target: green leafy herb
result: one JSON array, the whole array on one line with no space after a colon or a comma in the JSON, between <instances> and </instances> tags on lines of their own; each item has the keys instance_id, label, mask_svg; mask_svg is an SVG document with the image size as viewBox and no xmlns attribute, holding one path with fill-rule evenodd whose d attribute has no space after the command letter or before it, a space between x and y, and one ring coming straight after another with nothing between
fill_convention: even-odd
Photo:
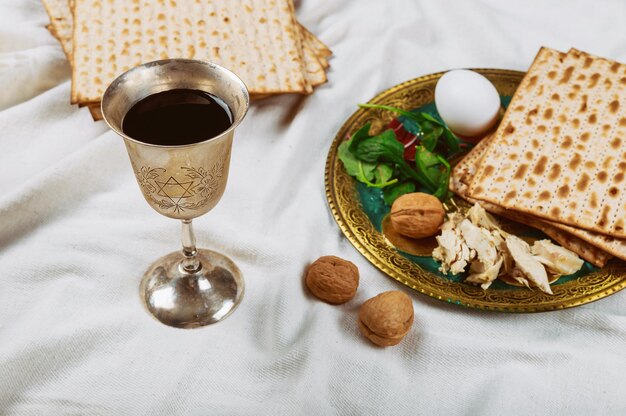
<instances>
[{"instance_id":1,"label":"green leafy herb","mask_svg":"<svg viewBox=\"0 0 626 416\"><path fill-rule=\"evenodd\" d=\"M343 163L345 169L348 174L356 178L361 182L366 183L374 179L374 171L376 164L364 162L356 158L349 150L350 141L345 141L338 147L338 154L339 158Z\"/></svg>"},{"instance_id":2,"label":"green leafy herb","mask_svg":"<svg viewBox=\"0 0 626 416\"><path fill-rule=\"evenodd\" d=\"M449 198L448 187L451 167L445 157L437 152L444 148L449 156L459 151L459 139L439 120L426 112L416 113L384 105L360 104L364 108L374 108L387 110L400 114L411 132L416 132L421 143L416 148L414 168L404 158L404 145L397 140L394 131L389 129L375 136L369 136L370 124L366 124L354 133L350 139L339 146L338 155L348 174L370 187L382 188L385 203L391 205L395 199L401 195L423 189L441 200Z\"/></svg>"},{"instance_id":3,"label":"green leafy herb","mask_svg":"<svg viewBox=\"0 0 626 416\"><path fill-rule=\"evenodd\" d=\"M374 171L374 175L377 184L380 184L379 187L384 187L396 183L398 179L391 179L395 170L390 166L386 164L378 164Z\"/></svg>"},{"instance_id":4,"label":"green leafy herb","mask_svg":"<svg viewBox=\"0 0 626 416\"><path fill-rule=\"evenodd\" d=\"M380 188L394 184L399 180L392 178L395 169L389 165L381 163L374 163L358 159L350 150L350 146L355 138L368 138L369 124L356 131L351 140L341 143L338 149L338 155L344 166L347 173L368 186Z\"/></svg>"},{"instance_id":5,"label":"green leafy herb","mask_svg":"<svg viewBox=\"0 0 626 416\"><path fill-rule=\"evenodd\" d=\"M448 195L448 187L451 167L444 157L430 151L423 146L418 146L416 150L415 160L417 169L425 172L437 182L437 188L432 194L441 200L447 199Z\"/></svg>"},{"instance_id":6,"label":"green leafy herb","mask_svg":"<svg viewBox=\"0 0 626 416\"><path fill-rule=\"evenodd\" d=\"M422 146L423 146L430 151L434 151L437 145L439 137L443 134L443 127L436 126L431 129L422 137L421 142Z\"/></svg>"},{"instance_id":7,"label":"green leafy herb","mask_svg":"<svg viewBox=\"0 0 626 416\"><path fill-rule=\"evenodd\" d=\"M390 162L395 164L402 175L413 179L433 192L437 189L437 183L422 172L413 170L410 166L404 159L404 146L395 139L395 135L392 130L387 130L376 136L366 137L362 135L355 134L351 140L349 150L357 159L368 162ZM364 126L369 130L370 125L369 123Z\"/></svg>"},{"instance_id":8,"label":"green leafy herb","mask_svg":"<svg viewBox=\"0 0 626 416\"><path fill-rule=\"evenodd\" d=\"M436 146L440 137L443 137L443 141L448 151L446 155L450 156L460 151L460 141L448 128L443 122L430 114L425 112L416 113L385 105L371 104L359 104L361 108L382 109L394 112L403 116L419 126L421 134L429 138L428 146L422 144L432 151Z\"/></svg>"},{"instance_id":9,"label":"green leafy herb","mask_svg":"<svg viewBox=\"0 0 626 416\"><path fill-rule=\"evenodd\" d=\"M383 199L387 205L392 205L395 200L400 196L405 194L414 192L416 191L416 187L414 182L401 182L385 188L383 191Z\"/></svg>"}]
</instances>

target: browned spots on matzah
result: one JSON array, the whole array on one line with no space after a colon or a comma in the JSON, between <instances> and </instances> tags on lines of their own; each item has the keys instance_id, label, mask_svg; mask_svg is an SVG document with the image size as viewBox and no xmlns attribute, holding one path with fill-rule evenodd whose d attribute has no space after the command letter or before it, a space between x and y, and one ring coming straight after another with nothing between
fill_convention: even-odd
<instances>
[{"instance_id":1,"label":"browned spots on matzah","mask_svg":"<svg viewBox=\"0 0 626 416\"><path fill-rule=\"evenodd\" d=\"M593 244L602 246L614 254L626 259L626 240L617 239L609 243L604 236L575 228L562 224L548 222L535 217L504 209L498 206L485 201L479 201L484 208L491 212L537 228L541 230L564 247L574 251L582 257L594 264L601 266L606 263L610 256L600 248L596 248ZM453 170L449 189L472 202L476 201L467 195L468 188L480 164L487 149L494 140L494 136L488 136L476 145L465 158L461 160ZM521 194L525 198L530 198L534 196L530 190ZM576 209L577 203L573 200L569 205L570 209ZM547 201L550 197L549 193L542 195ZM531 177L528 184L536 185ZM501 182L502 176L497 177L496 182Z\"/></svg>"},{"instance_id":2,"label":"browned spots on matzah","mask_svg":"<svg viewBox=\"0 0 626 416\"><path fill-rule=\"evenodd\" d=\"M589 95L583 94L581 99L581 103L580 107L578 111L580 113L582 113L586 112L587 108L587 104L588 96Z\"/></svg>"},{"instance_id":3,"label":"browned spots on matzah","mask_svg":"<svg viewBox=\"0 0 626 416\"><path fill-rule=\"evenodd\" d=\"M549 200L551 195L549 191L543 191L539 193L538 199L541 201L545 201Z\"/></svg>"},{"instance_id":4,"label":"browned spots on matzah","mask_svg":"<svg viewBox=\"0 0 626 416\"><path fill-rule=\"evenodd\" d=\"M559 82L559 84L564 84L568 82L569 82L570 79L574 70L574 68L572 65L565 70L563 75Z\"/></svg>"},{"instance_id":5,"label":"browned spots on matzah","mask_svg":"<svg viewBox=\"0 0 626 416\"><path fill-rule=\"evenodd\" d=\"M548 159L547 156L541 156L537 162L533 170L533 174L537 176L541 175L545 172Z\"/></svg>"},{"instance_id":6,"label":"browned spots on matzah","mask_svg":"<svg viewBox=\"0 0 626 416\"><path fill-rule=\"evenodd\" d=\"M564 185L560 187L559 188L557 194L560 198L564 199L569 195L570 189L568 185Z\"/></svg>"},{"instance_id":7,"label":"browned spots on matzah","mask_svg":"<svg viewBox=\"0 0 626 416\"><path fill-rule=\"evenodd\" d=\"M486 166L484 171L486 176L491 176L493 173L495 169L492 165L487 165L489 166Z\"/></svg>"},{"instance_id":8,"label":"browned spots on matzah","mask_svg":"<svg viewBox=\"0 0 626 416\"><path fill-rule=\"evenodd\" d=\"M514 176L514 178L518 179L524 177L525 174L528 169L528 165L526 164L521 164L518 168Z\"/></svg>"},{"instance_id":9,"label":"browned spots on matzah","mask_svg":"<svg viewBox=\"0 0 626 416\"><path fill-rule=\"evenodd\" d=\"M568 165L571 171L576 171L579 166L580 166L582 159L580 153L574 153L574 155L570 161Z\"/></svg>"},{"instance_id":10,"label":"browned spots on matzah","mask_svg":"<svg viewBox=\"0 0 626 416\"><path fill-rule=\"evenodd\" d=\"M534 109L528 112L526 117L526 121L525 121L527 125L531 125L533 122L534 117L536 116L538 112L538 108L534 108Z\"/></svg>"},{"instance_id":11,"label":"browned spots on matzah","mask_svg":"<svg viewBox=\"0 0 626 416\"><path fill-rule=\"evenodd\" d=\"M597 83L601 76L599 73L595 73L590 77L590 81L587 87L588 88L590 89L595 87Z\"/></svg>"},{"instance_id":12,"label":"browned spots on matzah","mask_svg":"<svg viewBox=\"0 0 626 416\"><path fill-rule=\"evenodd\" d=\"M555 181L559 176L561 172L561 167L558 163L554 163L551 167L548 175L548 179L551 181Z\"/></svg>"},{"instance_id":13,"label":"browned spots on matzah","mask_svg":"<svg viewBox=\"0 0 626 416\"><path fill-rule=\"evenodd\" d=\"M569 136L565 136L564 140L562 141L561 146L563 149L568 149L572 147L573 141L572 137L568 135Z\"/></svg>"},{"instance_id":14,"label":"browned spots on matzah","mask_svg":"<svg viewBox=\"0 0 626 416\"><path fill-rule=\"evenodd\" d=\"M544 118L548 120L552 118L554 110L551 108L547 108L544 112Z\"/></svg>"},{"instance_id":15,"label":"browned spots on matzah","mask_svg":"<svg viewBox=\"0 0 626 416\"><path fill-rule=\"evenodd\" d=\"M619 107L619 102L618 100L614 100L609 103L609 110L611 113L615 113L618 111Z\"/></svg>"},{"instance_id":16,"label":"browned spots on matzah","mask_svg":"<svg viewBox=\"0 0 626 416\"><path fill-rule=\"evenodd\" d=\"M511 102L511 108L524 107L523 111L506 113L500 129L495 133L491 145L487 147L485 159L502 171L501 176L510 180L501 184L488 184L480 166L469 186L469 196L550 220L569 224L599 233L614 233L614 222L626 216L626 210L612 208L604 224L600 223L601 210L606 206L625 206L626 196L620 191L612 197L613 188L622 189L625 173L620 170L619 163L626 160L623 125L626 90L620 80L626 72L624 65L580 52L563 55L543 47ZM531 150L533 158L527 161L531 167L520 178L517 162L507 167L511 154L525 154ZM538 203L538 194L547 190L552 196L549 201ZM590 191L598 193L597 207L592 210L589 195ZM515 125L517 129L504 140L507 123ZM512 189L516 189L519 195L514 200L506 195ZM526 189L535 189L534 197L526 198ZM530 179L536 179L537 187L530 188ZM532 76L536 76L531 90L528 86ZM546 88L543 96L537 94L541 87ZM561 211L556 217L553 207L559 207ZM570 188L568 193L562 191L566 185ZM541 126L546 124L548 131L544 132ZM626 231L615 236L626 237ZM616 72L610 68L619 68ZM479 186L482 192L476 192Z\"/></svg>"},{"instance_id":17,"label":"browned spots on matzah","mask_svg":"<svg viewBox=\"0 0 626 416\"><path fill-rule=\"evenodd\" d=\"M599 219L598 224L602 227L606 226L608 222L608 215L611 209L609 205L604 205L601 210L600 221Z\"/></svg>"},{"instance_id":18,"label":"browned spots on matzah","mask_svg":"<svg viewBox=\"0 0 626 416\"><path fill-rule=\"evenodd\" d=\"M135 66L139 63L163 57L178 57L210 60L228 67L238 74L248 86L251 93L311 92L311 86L306 74L301 37L293 35L299 30L293 13L291 0L276 0L254 10L254 19L270 18L277 23L270 30L255 33L256 27L248 20L243 19L243 15L253 15L242 11L243 7L240 0L223 0L217 4L209 0L194 2L185 1L143 4L139 11L125 0L114 0L103 2L95 0L76 0L75 10L77 27L85 28L85 32L79 31L74 43L91 46L77 48L76 65L91 67L86 73L95 73L94 65L84 62L87 55L93 54L93 47L100 44L104 47L100 57L116 53L116 65L113 76L118 75L122 68ZM98 101L103 89L97 87L78 70L74 72L74 99L82 101ZM270 51L276 57L291 54L293 59L281 61L279 71L261 83L257 79L258 74L267 74L267 69L277 61L269 62ZM243 68L232 65L231 55L247 63ZM149 30L155 31L157 41L153 46L149 46ZM129 39L119 38L124 28L130 31ZM254 0L246 4L266 4L265 0ZM133 42L136 36L135 32L139 33L142 41L138 44ZM107 85L112 79L103 79L103 84ZM106 42L112 39L116 41L112 46ZM218 36L210 35L217 32Z\"/></svg>"}]
</instances>

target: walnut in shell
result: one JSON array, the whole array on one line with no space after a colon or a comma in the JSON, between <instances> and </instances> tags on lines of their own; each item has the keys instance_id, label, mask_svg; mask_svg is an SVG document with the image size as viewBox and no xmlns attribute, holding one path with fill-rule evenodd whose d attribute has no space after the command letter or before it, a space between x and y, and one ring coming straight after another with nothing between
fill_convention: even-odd
<instances>
[{"instance_id":1,"label":"walnut in shell","mask_svg":"<svg viewBox=\"0 0 626 416\"><path fill-rule=\"evenodd\" d=\"M323 256L311 264L308 268L306 273L305 282L312 294L323 301L333 304L339 304L347 302L355 296L359 281L359 272L357 267L351 262L335 256Z\"/></svg>"},{"instance_id":2,"label":"walnut in shell","mask_svg":"<svg viewBox=\"0 0 626 416\"><path fill-rule=\"evenodd\" d=\"M440 201L432 195L424 193L417 192L403 195L397 198L394 202L391 209L390 218L392 226L398 233L408 237L417 238L423 238L432 236L436 234L444 220L445 211Z\"/></svg>"},{"instance_id":3,"label":"walnut in shell","mask_svg":"<svg viewBox=\"0 0 626 416\"><path fill-rule=\"evenodd\" d=\"M380 294L366 301L361 307L359 311L359 328L362 334L372 342L380 346L390 346L398 344L401 341L411 328L414 318L413 304L409 296L402 292L398 291L388 291Z\"/></svg>"}]
</instances>

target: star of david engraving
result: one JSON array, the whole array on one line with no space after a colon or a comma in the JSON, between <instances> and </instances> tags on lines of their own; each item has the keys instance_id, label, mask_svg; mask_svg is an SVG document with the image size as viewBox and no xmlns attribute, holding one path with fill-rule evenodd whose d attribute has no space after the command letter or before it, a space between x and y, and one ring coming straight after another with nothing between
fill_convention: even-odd
<instances>
[{"instance_id":1,"label":"star of david engraving","mask_svg":"<svg viewBox=\"0 0 626 416\"><path fill-rule=\"evenodd\" d=\"M194 196L193 186L195 181L184 182L180 182L171 175L167 181L163 182L155 180L157 187L157 195L168 198L175 206L176 212L181 210L180 204L183 199Z\"/></svg>"}]
</instances>

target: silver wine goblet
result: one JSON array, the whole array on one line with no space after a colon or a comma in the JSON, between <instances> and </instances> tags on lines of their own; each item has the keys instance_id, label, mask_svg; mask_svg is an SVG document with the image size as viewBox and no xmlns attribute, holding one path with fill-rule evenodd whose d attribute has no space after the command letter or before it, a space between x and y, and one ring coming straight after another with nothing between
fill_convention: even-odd
<instances>
[{"instance_id":1,"label":"silver wine goblet","mask_svg":"<svg viewBox=\"0 0 626 416\"><path fill-rule=\"evenodd\" d=\"M137 181L145 199L154 210L167 217L182 220L182 250L165 255L152 264L145 273L141 282L141 296L146 307L151 314L166 325L183 328L194 328L218 322L228 316L240 304L244 290L244 283L239 269L232 260L222 254L206 249L197 249L191 220L210 211L222 197L227 183L234 131L243 119L249 107L249 94L244 84L235 74L220 66L203 61L182 59L167 59L143 64L124 73L114 80L104 93L101 106L102 114L109 127L123 138ZM232 125L221 134L193 144L168 146L146 143L125 134L122 129L124 117L134 104L150 95L173 89L191 89L206 92L220 98L229 108L232 115Z\"/></svg>"}]
</instances>

